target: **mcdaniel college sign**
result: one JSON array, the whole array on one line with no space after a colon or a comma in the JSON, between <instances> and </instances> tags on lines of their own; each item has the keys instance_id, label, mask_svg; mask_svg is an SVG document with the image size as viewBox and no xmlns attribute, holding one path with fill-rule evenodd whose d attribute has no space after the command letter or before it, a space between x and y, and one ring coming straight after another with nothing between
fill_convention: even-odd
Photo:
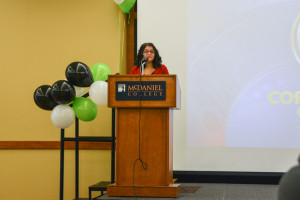
<instances>
[{"instance_id":1,"label":"mcdaniel college sign","mask_svg":"<svg viewBox=\"0 0 300 200\"><path fill-rule=\"evenodd\" d=\"M122 101L123 100L143 100L141 101L148 100L166 100L166 81L120 81L116 82L116 100Z\"/></svg>"}]
</instances>

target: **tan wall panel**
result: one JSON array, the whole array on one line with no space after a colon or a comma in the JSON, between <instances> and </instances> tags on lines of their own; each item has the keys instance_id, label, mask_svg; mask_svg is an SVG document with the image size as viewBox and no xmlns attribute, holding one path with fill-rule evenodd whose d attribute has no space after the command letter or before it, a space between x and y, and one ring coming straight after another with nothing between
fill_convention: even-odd
<instances>
[{"instance_id":1,"label":"tan wall panel","mask_svg":"<svg viewBox=\"0 0 300 200\"><path fill-rule=\"evenodd\" d=\"M90 67L94 64L99 62L107 64L113 74L120 72L120 31L124 24L123 16L118 7L112 0L66 0L62 1L56 0L49 1L31 0L24 1L20 0L14 0L8 1L0 0L0 42L1 80L0 89L1 93L0 104L0 141L60 141L60 130L53 125L50 118L51 112L38 108L33 101L34 90L39 86L45 84L51 85L58 80L65 79L65 70L68 64L75 61L82 61ZM59 150L7 150L1 149L0 154L0 200L10 200L59 199ZM110 180L110 151L84 150L80 152L80 197L88 197L88 186L102 180ZM111 132L111 109L104 106L98 106L98 115L93 122L80 122L80 135L99 136L109 136ZM67 150L65 158L65 199L74 199L74 150ZM74 137L74 125L66 130L66 136Z\"/></svg>"},{"instance_id":2,"label":"tan wall panel","mask_svg":"<svg viewBox=\"0 0 300 200\"><path fill-rule=\"evenodd\" d=\"M120 48L119 23L119 8L115 3L108 0L82 1L44 1L34 0L28 1L15 0L11 1L2 1L0 9L0 21L1 29L0 36L1 84L0 86L2 93L0 100L1 110L0 120L1 124L1 140L55 140L59 139L59 130L52 125L50 118L50 112L42 110L36 106L33 100L33 93L36 88L41 85L46 84L52 85L57 80L65 79L65 70L68 64L74 61L82 61L91 67L95 63L101 62L106 64L110 67L113 74L119 71ZM99 110L97 118L91 122L82 122L82 127L81 134L88 135L110 134L110 110L104 106L98 106ZM70 130L67 130L67 136Z\"/></svg>"},{"instance_id":3,"label":"tan wall panel","mask_svg":"<svg viewBox=\"0 0 300 200\"><path fill-rule=\"evenodd\" d=\"M59 175L60 171L59 164L59 150L5 150L7 151L0 150L0 157L1 161L0 170L0 200L37 200L41 199L50 200L59 199ZM80 197L88 197L88 186L92 185L100 181L110 181L110 151L104 150L84 150L80 152L79 188ZM75 169L74 150L66 150L65 154L64 199L74 199L75 195ZM94 192L94 195L100 194L95 192Z\"/></svg>"}]
</instances>

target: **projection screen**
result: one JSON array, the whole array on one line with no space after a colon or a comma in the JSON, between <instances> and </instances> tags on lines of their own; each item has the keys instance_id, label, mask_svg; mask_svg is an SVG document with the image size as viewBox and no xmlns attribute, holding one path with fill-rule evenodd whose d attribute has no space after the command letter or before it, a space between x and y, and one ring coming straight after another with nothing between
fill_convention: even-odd
<instances>
[{"instance_id":1,"label":"projection screen","mask_svg":"<svg viewBox=\"0 0 300 200\"><path fill-rule=\"evenodd\" d=\"M181 90L182 110L174 110L174 170L193 171L273 172L284 172L297 163L300 147L300 0L263 0L259 1L249 0L240 1L236 0L213 0L209 1L199 0L174 1L169 0L138 0L138 23L137 27L138 47L145 42L153 42L158 49L164 64L168 67L170 74L178 74Z\"/></svg>"}]
</instances>

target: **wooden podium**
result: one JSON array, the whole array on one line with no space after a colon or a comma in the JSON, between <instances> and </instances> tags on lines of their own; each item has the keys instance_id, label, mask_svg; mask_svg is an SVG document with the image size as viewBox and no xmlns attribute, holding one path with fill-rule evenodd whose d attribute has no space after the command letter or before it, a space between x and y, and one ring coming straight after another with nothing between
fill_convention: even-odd
<instances>
[{"instance_id":1,"label":"wooden podium","mask_svg":"<svg viewBox=\"0 0 300 200\"><path fill-rule=\"evenodd\" d=\"M144 75L140 77L139 75L110 75L108 78L108 107L116 108L116 179L115 183L107 186L107 196L133 196L156 197L175 197L179 195L181 187L180 184L173 184L173 109L180 109L180 89L176 75ZM144 169L141 162L137 161L135 165L135 173L134 170L134 162L140 158L147 165L147 169Z\"/></svg>"}]
</instances>

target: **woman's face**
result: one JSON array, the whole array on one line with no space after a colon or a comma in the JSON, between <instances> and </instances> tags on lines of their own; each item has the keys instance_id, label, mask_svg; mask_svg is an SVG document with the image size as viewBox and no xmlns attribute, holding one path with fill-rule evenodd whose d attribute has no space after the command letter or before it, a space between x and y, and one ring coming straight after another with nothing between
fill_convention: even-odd
<instances>
[{"instance_id":1,"label":"woman's face","mask_svg":"<svg viewBox=\"0 0 300 200\"><path fill-rule=\"evenodd\" d=\"M143 58L148 57L148 62L152 62L154 60L155 56L155 52L153 48L154 47L148 46L146 46L143 52L143 57L145 57Z\"/></svg>"}]
</instances>

